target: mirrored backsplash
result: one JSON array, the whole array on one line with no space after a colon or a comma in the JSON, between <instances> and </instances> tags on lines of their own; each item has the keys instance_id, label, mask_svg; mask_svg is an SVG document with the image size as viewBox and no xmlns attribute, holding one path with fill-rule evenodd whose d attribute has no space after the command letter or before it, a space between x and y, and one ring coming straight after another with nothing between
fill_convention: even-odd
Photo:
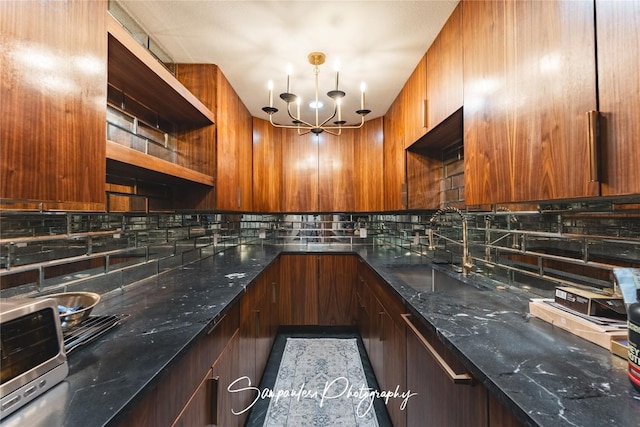
<instances>
[{"instance_id":1,"label":"mirrored backsplash","mask_svg":"<svg viewBox=\"0 0 640 427\"><path fill-rule=\"evenodd\" d=\"M461 271L463 231L461 217L455 213L440 213L435 222L430 221L436 211L388 214L231 214L210 213L188 214L123 214L52 212L41 213L11 211L0 214L0 296L5 297L74 290L88 290L105 293L215 254L228 248L243 244L262 245L267 244L302 247L324 245L349 249L364 246L399 247L409 254L423 256L426 262L446 264L455 271ZM462 209L468 229L468 247L474 266L473 274L485 275L510 285L528 289L536 294L549 297L557 285L579 286L609 290L613 289L612 269L616 267L640 267L640 204L624 203L582 203L578 204L495 207L485 210ZM432 243L428 237L430 228L433 234Z\"/></svg>"}]
</instances>

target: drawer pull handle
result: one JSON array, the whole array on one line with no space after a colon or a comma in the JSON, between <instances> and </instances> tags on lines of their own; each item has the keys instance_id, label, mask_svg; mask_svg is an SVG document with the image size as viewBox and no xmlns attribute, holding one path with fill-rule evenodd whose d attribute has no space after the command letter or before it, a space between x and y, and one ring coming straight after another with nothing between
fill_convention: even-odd
<instances>
[{"instance_id":1,"label":"drawer pull handle","mask_svg":"<svg viewBox=\"0 0 640 427\"><path fill-rule=\"evenodd\" d=\"M211 424L216 425L218 424L218 396L219 380L220 380L219 376L215 376L210 379L210 418Z\"/></svg>"},{"instance_id":2,"label":"drawer pull handle","mask_svg":"<svg viewBox=\"0 0 640 427\"><path fill-rule=\"evenodd\" d=\"M206 331L206 335L208 335L212 333L217 327L217 326L221 324L224 319L227 315L227 313L224 313L217 322Z\"/></svg>"},{"instance_id":3,"label":"drawer pull handle","mask_svg":"<svg viewBox=\"0 0 640 427\"><path fill-rule=\"evenodd\" d=\"M474 380L472 376L466 373L460 374L456 373L447 363L442 357L431 345L424 337L411 321L409 318L410 314L401 314L402 318L424 347L455 384L472 384L473 380Z\"/></svg>"},{"instance_id":4,"label":"drawer pull handle","mask_svg":"<svg viewBox=\"0 0 640 427\"><path fill-rule=\"evenodd\" d=\"M589 182L596 182L600 180L599 165L599 141L600 137L599 118L599 111L588 111L587 114L588 127L587 138L588 150Z\"/></svg>"}]
</instances>

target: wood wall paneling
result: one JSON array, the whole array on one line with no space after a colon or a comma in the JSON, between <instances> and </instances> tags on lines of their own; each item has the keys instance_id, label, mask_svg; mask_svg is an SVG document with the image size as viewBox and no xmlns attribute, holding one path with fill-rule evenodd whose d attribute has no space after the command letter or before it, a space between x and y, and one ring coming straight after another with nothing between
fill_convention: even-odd
<instances>
[{"instance_id":1,"label":"wood wall paneling","mask_svg":"<svg viewBox=\"0 0 640 427\"><path fill-rule=\"evenodd\" d=\"M439 209L441 200L442 161L437 152L433 156L429 156L407 150L406 153L407 171L408 209Z\"/></svg>"},{"instance_id":2,"label":"wood wall paneling","mask_svg":"<svg viewBox=\"0 0 640 427\"><path fill-rule=\"evenodd\" d=\"M640 193L640 120L638 119L640 110L640 1L608 1L596 0L598 86L599 92L599 109L602 114L602 159L601 163L602 183L602 196L610 196Z\"/></svg>"},{"instance_id":3,"label":"wood wall paneling","mask_svg":"<svg viewBox=\"0 0 640 427\"><path fill-rule=\"evenodd\" d=\"M0 82L0 113L2 120L0 131L0 198L53 202L58 208L72 207L89 210L103 210L105 203L105 143L107 52L106 23L105 16L106 0L87 2L27 2L13 1L0 3L0 32L3 36L3 48L0 52L2 75ZM43 59L37 61L29 60L36 57Z\"/></svg>"}]
</instances>

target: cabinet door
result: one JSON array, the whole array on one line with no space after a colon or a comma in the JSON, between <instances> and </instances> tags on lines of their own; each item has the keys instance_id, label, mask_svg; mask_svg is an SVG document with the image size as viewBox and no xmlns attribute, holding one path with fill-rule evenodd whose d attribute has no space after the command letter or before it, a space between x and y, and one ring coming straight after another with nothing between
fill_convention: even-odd
<instances>
[{"instance_id":1,"label":"cabinet door","mask_svg":"<svg viewBox=\"0 0 640 427\"><path fill-rule=\"evenodd\" d=\"M278 293L279 317L281 325L318 325L318 255L281 255L280 260L280 280Z\"/></svg>"},{"instance_id":2,"label":"cabinet door","mask_svg":"<svg viewBox=\"0 0 640 427\"><path fill-rule=\"evenodd\" d=\"M208 426L214 423L215 413L211 412L217 410L217 402L213 393L216 392L217 383L213 379L212 374L212 370L210 369L198 388L171 427L193 427Z\"/></svg>"},{"instance_id":3,"label":"cabinet door","mask_svg":"<svg viewBox=\"0 0 640 427\"><path fill-rule=\"evenodd\" d=\"M16 1L0 2L0 18L2 78L0 82L0 115L2 122L0 129L0 199L33 200L28 206L14 205L16 209L60 209L105 211L106 147L105 143L107 51L106 19L107 1L86 2L46 2ZM47 58L47 62L33 60L40 56ZM88 59L82 65L79 59Z\"/></svg>"},{"instance_id":4,"label":"cabinet door","mask_svg":"<svg viewBox=\"0 0 640 427\"><path fill-rule=\"evenodd\" d=\"M284 212L318 212L318 195L319 183L318 179L319 155L317 140L310 135L299 136L295 130L285 130L282 134L282 183L283 187L282 198L282 207Z\"/></svg>"},{"instance_id":5,"label":"cabinet door","mask_svg":"<svg viewBox=\"0 0 640 427\"><path fill-rule=\"evenodd\" d=\"M268 121L262 120L257 118L253 118L253 207L256 212L281 212L283 199L282 192L282 179L283 175L282 164L282 130L271 126Z\"/></svg>"},{"instance_id":6,"label":"cabinet door","mask_svg":"<svg viewBox=\"0 0 640 427\"><path fill-rule=\"evenodd\" d=\"M354 190L354 143L358 130L344 130L339 137L325 132L314 137L318 145L319 171L318 183L319 189L319 211L324 212L353 212L355 207Z\"/></svg>"},{"instance_id":7,"label":"cabinet door","mask_svg":"<svg viewBox=\"0 0 640 427\"><path fill-rule=\"evenodd\" d=\"M320 255L319 260L318 301L319 305L318 316L318 325L352 325L356 324L357 304L354 288L357 278L357 264L356 257L351 255Z\"/></svg>"},{"instance_id":8,"label":"cabinet door","mask_svg":"<svg viewBox=\"0 0 640 427\"><path fill-rule=\"evenodd\" d=\"M252 131L253 121L248 111L222 72L218 68L218 76L216 81L217 95L216 123L217 131L217 167L216 188L217 208L223 210L239 211L251 209L252 197Z\"/></svg>"},{"instance_id":9,"label":"cabinet door","mask_svg":"<svg viewBox=\"0 0 640 427\"><path fill-rule=\"evenodd\" d=\"M425 328L420 328L414 324L415 328L407 326L406 344L407 388L417 394L409 399L406 408L407 426L414 426L421 427L425 425L460 427L487 426L487 393L484 387L468 383L456 384L450 375L443 368L438 359L443 361L455 372L462 372L465 368L453 355L448 352L437 338L429 335ZM431 351L426 347L430 345L435 352Z\"/></svg>"},{"instance_id":10,"label":"cabinet door","mask_svg":"<svg viewBox=\"0 0 640 427\"><path fill-rule=\"evenodd\" d=\"M403 320L395 319L386 310L381 317L382 322L383 362L384 368L382 384L380 384L382 390L394 392L397 388L401 393L407 390L406 383L406 339L404 326L397 323ZM402 406L402 398L391 398L387 405L387 411L394 426L402 426L406 425L406 412Z\"/></svg>"},{"instance_id":11,"label":"cabinet door","mask_svg":"<svg viewBox=\"0 0 640 427\"><path fill-rule=\"evenodd\" d=\"M505 24L505 1L464 1L463 6L464 25L463 34L463 66L464 128L465 200L467 205L508 201L512 199L510 162L513 142L513 117L508 111L508 100L512 95L509 91L506 66L507 40L506 31L510 29Z\"/></svg>"},{"instance_id":12,"label":"cabinet door","mask_svg":"<svg viewBox=\"0 0 640 427\"><path fill-rule=\"evenodd\" d=\"M247 417L247 412L240 414L250 403L255 397L249 392L230 392L228 389L236 390L242 387L248 386L246 381L230 387L235 380L243 376L242 368L240 358L240 334L237 333L213 365L211 373L212 377L210 388L210 398L212 402L208 409L211 413L210 419L213 425L218 426L230 427L243 425ZM252 386L257 386L252 380Z\"/></svg>"},{"instance_id":13,"label":"cabinet door","mask_svg":"<svg viewBox=\"0 0 640 427\"><path fill-rule=\"evenodd\" d=\"M406 191L405 153L404 142L404 126L402 96L400 94L383 118L384 138L383 156L384 188L384 210L391 211L406 209L406 192L403 196L403 191Z\"/></svg>"},{"instance_id":14,"label":"cabinet door","mask_svg":"<svg viewBox=\"0 0 640 427\"><path fill-rule=\"evenodd\" d=\"M640 106L640 1L608 1L596 0L599 108L603 118L601 132L603 157L601 166L602 178L602 196L610 196L640 193L640 121L638 117Z\"/></svg>"},{"instance_id":15,"label":"cabinet door","mask_svg":"<svg viewBox=\"0 0 640 427\"><path fill-rule=\"evenodd\" d=\"M404 136L404 148L407 148L425 134L427 130L426 105L427 93L427 58L425 54L418 63L403 88L401 93L403 106Z\"/></svg>"},{"instance_id":16,"label":"cabinet door","mask_svg":"<svg viewBox=\"0 0 640 427\"><path fill-rule=\"evenodd\" d=\"M354 153L352 169L354 170L354 188L355 206L354 208L356 212L371 212L382 211L384 208L384 199L383 186L384 182L383 165L383 118L378 118L366 122L362 128L356 131L356 137L354 143Z\"/></svg>"},{"instance_id":17,"label":"cabinet door","mask_svg":"<svg viewBox=\"0 0 640 427\"><path fill-rule=\"evenodd\" d=\"M596 108L593 5L590 1L555 1L483 2L464 2L464 82L465 194L467 204L566 199L599 195L598 182L590 182L589 172L587 112Z\"/></svg>"},{"instance_id":18,"label":"cabinet door","mask_svg":"<svg viewBox=\"0 0 640 427\"><path fill-rule=\"evenodd\" d=\"M456 111L463 106L463 71L462 62L463 58L462 43L462 4L459 3L428 50L426 56L426 89L427 97L426 114L427 130L431 130Z\"/></svg>"}]
</instances>

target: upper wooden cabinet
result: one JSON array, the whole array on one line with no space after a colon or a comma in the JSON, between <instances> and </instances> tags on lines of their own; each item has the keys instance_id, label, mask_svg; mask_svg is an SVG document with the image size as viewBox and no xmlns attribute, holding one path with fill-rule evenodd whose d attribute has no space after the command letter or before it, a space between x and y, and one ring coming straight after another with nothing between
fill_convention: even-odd
<instances>
[{"instance_id":1,"label":"upper wooden cabinet","mask_svg":"<svg viewBox=\"0 0 640 427\"><path fill-rule=\"evenodd\" d=\"M590 181L589 162L587 112L596 109L595 36L593 3L586 1L563 1L475 2L463 2L464 30L464 133L465 155L465 198L468 205L495 203L567 199L599 195L598 183Z\"/></svg>"},{"instance_id":2,"label":"upper wooden cabinet","mask_svg":"<svg viewBox=\"0 0 640 427\"><path fill-rule=\"evenodd\" d=\"M463 74L462 13L462 4L459 3L426 53L426 131L430 131L462 107L463 103Z\"/></svg>"},{"instance_id":3,"label":"upper wooden cabinet","mask_svg":"<svg viewBox=\"0 0 640 427\"><path fill-rule=\"evenodd\" d=\"M253 207L256 212L281 212L283 199L282 194L282 181L283 177L282 168L283 163L282 152L282 130L271 126L268 121L253 117Z\"/></svg>"},{"instance_id":4,"label":"upper wooden cabinet","mask_svg":"<svg viewBox=\"0 0 640 427\"><path fill-rule=\"evenodd\" d=\"M107 47L105 13L107 6L106 0L85 2L53 2L7 1L0 2L1 63L0 96L0 197L3 209L53 209L103 211L105 206L105 116L107 61Z\"/></svg>"},{"instance_id":5,"label":"upper wooden cabinet","mask_svg":"<svg viewBox=\"0 0 640 427\"><path fill-rule=\"evenodd\" d=\"M384 181L383 170L383 118L378 118L365 122L363 127L355 132L353 164L352 166L354 177L353 188L354 186L355 212L375 212L384 210L384 200L383 185Z\"/></svg>"},{"instance_id":6,"label":"upper wooden cabinet","mask_svg":"<svg viewBox=\"0 0 640 427\"><path fill-rule=\"evenodd\" d=\"M427 56L423 55L409 78L405 84L401 92L400 98L403 105L404 139L403 148L407 148L421 137L427 132L427 119L426 114L427 104Z\"/></svg>"},{"instance_id":7,"label":"upper wooden cabinet","mask_svg":"<svg viewBox=\"0 0 640 427\"><path fill-rule=\"evenodd\" d=\"M217 196L216 208L221 210L238 211L250 211L252 207L253 176L252 171L252 136L253 119L250 114L222 72L219 68L216 81L217 99L217 151L216 155L217 163L216 188Z\"/></svg>"},{"instance_id":8,"label":"upper wooden cabinet","mask_svg":"<svg viewBox=\"0 0 640 427\"><path fill-rule=\"evenodd\" d=\"M384 189L384 210L389 211L397 211L406 209L407 205L406 180L406 170L404 128L404 105L401 93L393 103L385 115L383 122L384 134L383 157Z\"/></svg>"},{"instance_id":9,"label":"upper wooden cabinet","mask_svg":"<svg viewBox=\"0 0 640 427\"><path fill-rule=\"evenodd\" d=\"M601 168L602 196L608 196L640 193L640 117L640 1L606 1L596 0L598 86L599 92L599 110L602 115L602 156Z\"/></svg>"}]
</instances>

